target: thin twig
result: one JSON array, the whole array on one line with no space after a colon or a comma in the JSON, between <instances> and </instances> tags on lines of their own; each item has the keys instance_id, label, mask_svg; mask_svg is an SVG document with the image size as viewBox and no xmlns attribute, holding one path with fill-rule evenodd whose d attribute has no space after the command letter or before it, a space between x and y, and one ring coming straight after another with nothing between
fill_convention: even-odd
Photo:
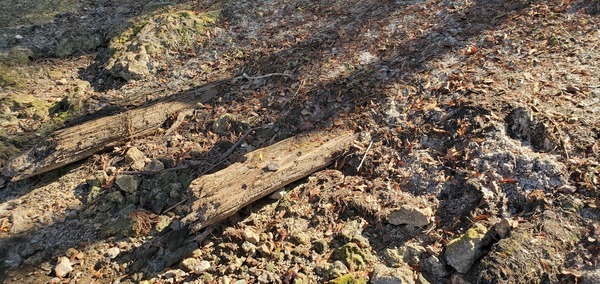
<instances>
[{"instance_id":1,"label":"thin twig","mask_svg":"<svg viewBox=\"0 0 600 284\"><path fill-rule=\"evenodd\" d=\"M231 80L234 81L235 83L235 81L243 78L249 80L247 81L258 79L269 78L267 77L277 76L292 77L291 75L282 73L272 73L259 76L250 76L245 73L244 73L240 76L235 77Z\"/></svg>"},{"instance_id":2,"label":"thin twig","mask_svg":"<svg viewBox=\"0 0 600 284\"><path fill-rule=\"evenodd\" d=\"M188 110L185 110L180 112L178 115L176 120L171 126L165 133L163 136L164 137L172 136L170 135L182 124L186 117L192 114L193 114L194 110L192 109Z\"/></svg>"},{"instance_id":3,"label":"thin twig","mask_svg":"<svg viewBox=\"0 0 600 284\"><path fill-rule=\"evenodd\" d=\"M245 73L243 73L242 76L248 80L252 80L266 78L274 76L281 76L288 77L292 77L291 75L282 73L273 73L267 74L260 76L250 76Z\"/></svg>"},{"instance_id":4,"label":"thin twig","mask_svg":"<svg viewBox=\"0 0 600 284\"><path fill-rule=\"evenodd\" d=\"M219 160L222 161L226 159L232 152L244 142L247 137L254 129L255 128L251 128L247 130L229 150L223 154Z\"/></svg>"},{"instance_id":5,"label":"thin twig","mask_svg":"<svg viewBox=\"0 0 600 284\"><path fill-rule=\"evenodd\" d=\"M371 141L365 152L365 153L362 158L360 163L357 168L356 171L359 172L368 153L372 146L373 142L373 140L371 140Z\"/></svg>"},{"instance_id":6,"label":"thin twig","mask_svg":"<svg viewBox=\"0 0 600 284\"><path fill-rule=\"evenodd\" d=\"M186 198L183 199L172 206L161 212L164 213L169 212L169 211L182 204L188 200L190 199L186 197Z\"/></svg>"}]
</instances>

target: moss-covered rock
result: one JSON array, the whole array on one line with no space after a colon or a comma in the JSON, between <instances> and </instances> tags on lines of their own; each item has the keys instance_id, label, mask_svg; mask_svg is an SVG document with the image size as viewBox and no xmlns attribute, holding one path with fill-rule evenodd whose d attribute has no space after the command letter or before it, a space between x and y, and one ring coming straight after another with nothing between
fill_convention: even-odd
<instances>
[{"instance_id":1,"label":"moss-covered rock","mask_svg":"<svg viewBox=\"0 0 600 284\"><path fill-rule=\"evenodd\" d=\"M41 100L31 95L21 94L13 94L2 100L1 102L9 107L20 118L30 118L36 120L42 120L48 115L50 107L53 105L45 100Z\"/></svg>"},{"instance_id":2,"label":"moss-covered rock","mask_svg":"<svg viewBox=\"0 0 600 284\"><path fill-rule=\"evenodd\" d=\"M326 283L331 284L365 284L367 283L367 279L365 277L361 277L352 273L349 273L331 280Z\"/></svg>"},{"instance_id":3,"label":"moss-covered rock","mask_svg":"<svg viewBox=\"0 0 600 284\"><path fill-rule=\"evenodd\" d=\"M351 271L366 268L371 259L371 255L367 252L362 249L355 243L347 243L341 247L336 250L333 255L333 260L338 260L345 264Z\"/></svg>"},{"instance_id":4,"label":"moss-covered rock","mask_svg":"<svg viewBox=\"0 0 600 284\"><path fill-rule=\"evenodd\" d=\"M446 246L445 256L448 264L455 268L459 273L466 273L474 263L477 258L481 256L481 249L483 245L484 239L487 232L487 228L481 224L477 223L465 233L457 238L450 241Z\"/></svg>"},{"instance_id":5,"label":"moss-covered rock","mask_svg":"<svg viewBox=\"0 0 600 284\"><path fill-rule=\"evenodd\" d=\"M112 75L129 80L139 80L157 71L158 58L180 50L188 49L196 43L203 41L206 35L205 30L207 26L216 22L218 15L218 11L198 13L190 10L177 10L168 12L149 14L135 20L131 27L112 39L109 45L112 55L105 67Z\"/></svg>"}]
</instances>

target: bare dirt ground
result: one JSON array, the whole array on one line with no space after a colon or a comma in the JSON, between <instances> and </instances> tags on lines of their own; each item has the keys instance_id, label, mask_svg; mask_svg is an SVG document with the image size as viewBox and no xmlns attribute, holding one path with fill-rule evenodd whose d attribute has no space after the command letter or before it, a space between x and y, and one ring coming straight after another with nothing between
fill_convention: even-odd
<instances>
[{"instance_id":1,"label":"bare dirt ground","mask_svg":"<svg viewBox=\"0 0 600 284\"><path fill-rule=\"evenodd\" d=\"M20 181L0 178L0 280L7 283L347 283L599 283L600 193L600 131L600 3L593 0L567 1L467 1L305 1L261 0L218 1L6 0L0 6L0 167L53 131L217 83L220 95L208 103L200 105L168 136L174 118L148 137L136 138L72 165ZM353 149L327 170L320 171L250 206L207 231L193 233L180 222L189 212L188 184L205 171L222 169L245 153L299 133L335 129L353 129L357 138ZM250 127L254 130L226 163L214 167L218 160Z\"/></svg>"}]
</instances>

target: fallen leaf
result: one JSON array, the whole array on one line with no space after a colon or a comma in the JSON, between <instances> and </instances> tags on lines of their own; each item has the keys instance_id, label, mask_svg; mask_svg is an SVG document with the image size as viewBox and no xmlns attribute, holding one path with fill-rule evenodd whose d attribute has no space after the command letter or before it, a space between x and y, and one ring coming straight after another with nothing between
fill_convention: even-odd
<instances>
[{"instance_id":1,"label":"fallen leaf","mask_svg":"<svg viewBox=\"0 0 600 284\"><path fill-rule=\"evenodd\" d=\"M474 46L471 46L467 47L467 48L464 53L466 55L471 55L477 52L478 48Z\"/></svg>"}]
</instances>

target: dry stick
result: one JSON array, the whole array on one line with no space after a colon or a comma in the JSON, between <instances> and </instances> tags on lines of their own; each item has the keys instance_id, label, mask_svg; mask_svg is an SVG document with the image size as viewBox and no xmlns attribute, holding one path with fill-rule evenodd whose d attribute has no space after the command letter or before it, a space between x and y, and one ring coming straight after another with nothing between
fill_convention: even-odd
<instances>
[{"instance_id":1,"label":"dry stick","mask_svg":"<svg viewBox=\"0 0 600 284\"><path fill-rule=\"evenodd\" d=\"M236 143L225 153L221 156L220 161L224 161L234 150L244 142L247 137L254 129L255 128L252 128L248 129Z\"/></svg>"},{"instance_id":2,"label":"dry stick","mask_svg":"<svg viewBox=\"0 0 600 284\"><path fill-rule=\"evenodd\" d=\"M250 80L266 78L274 76L281 76L288 77L292 77L291 75L282 73L272 73L260 76L250 76L245 73L243 73L241 77L235 77L238 78L242 77L248 80Z\"/></svg>"},{"instance_id":3,"label":"dry stick","mask_svg":"<svg viewBox=\"0 0 600 284\"><path fill-rule=\"evenodd\" d=\"M165 133L163 136L164 137L170 136L183 122L187 116L193 114L194 110L187 110L185 111L181 111L178 115L176 120L171 126Z\"/></svg>"},{"instance_id":4,"label":"dry stick","mask_svg":"<svg viewBox=\"0 0 600 284\"><path fill-rule=\"evenodd\" d=\"M179 205L183 204L185 202L190 199L187 197L183 199L172 206L161 212L161 213L165 213L168 212L173 209Z\"/></svg>"},{"instance_id":5,"label":"dry stick","mask_svg":"<svg viewBox=\"0 0 600 284\"><path fill-rule=\"evenodd\" d=\"M365 152L365 153L362 158L361 161L356 170L358 172L362 166L365 159L368 153L372 146L373 142L373 140L371 140L371 141Z\"/></svg>"}]
</instances>

